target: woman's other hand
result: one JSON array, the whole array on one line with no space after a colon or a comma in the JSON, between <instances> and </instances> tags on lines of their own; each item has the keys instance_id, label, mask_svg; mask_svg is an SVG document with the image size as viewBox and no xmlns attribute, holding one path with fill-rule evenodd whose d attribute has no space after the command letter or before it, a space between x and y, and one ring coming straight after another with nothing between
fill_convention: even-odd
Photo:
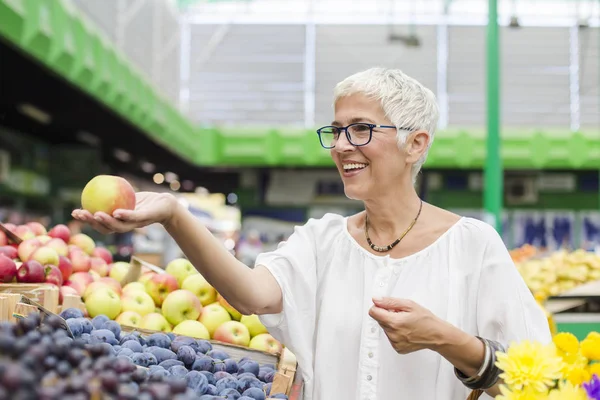
<instances>
[{"instance_id":1,"label":"woman's other hand","mask_svg":"<svg viewBox=\"0 0 600 400\"><path fill-rule=\"evenodd\" d=\"M369 311L369 315L379 323L393 347L399 354L408 354L420 350L434 347L438 341L440 326L444 323L431 312L431 311L410 300L387 297L380 299L373 299L374 304Z\"/></svg>"},{"instance_id":2,"label":"woman's other hand","mask_svg":"<svg viewBox=\"0 0 600 400\"><path fill-rule=\"evenodd\" d=\"M81 209L74 210L72 213L73 218L89 224L94 229L103 234L107 234L117 232L121 233L126 232L155 223L168 224L177 205L177 199L172 195L167 193L139 192L136 195L136 205L134 210L128 210L118 209L113 212L113 215L109 215L103 212L98 212L93 215L88 211Z\"/></svg>"}]
</instances>

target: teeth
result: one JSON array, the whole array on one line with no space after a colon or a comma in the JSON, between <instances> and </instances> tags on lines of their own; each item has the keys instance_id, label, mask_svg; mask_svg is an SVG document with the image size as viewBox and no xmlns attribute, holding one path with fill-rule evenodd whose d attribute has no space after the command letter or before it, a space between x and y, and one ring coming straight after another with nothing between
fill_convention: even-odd
<instances>
[{"instance_id":1,"label":"teeth","mask_svg":"<svg viewBox=\"0 0 600 400\"><path fill-rule=\"evenodd\" d=\"M344 170L360 169L364 168L369 164L352 163L354 164L347 164L343 165Z\"/></svg>"}]
</instances>

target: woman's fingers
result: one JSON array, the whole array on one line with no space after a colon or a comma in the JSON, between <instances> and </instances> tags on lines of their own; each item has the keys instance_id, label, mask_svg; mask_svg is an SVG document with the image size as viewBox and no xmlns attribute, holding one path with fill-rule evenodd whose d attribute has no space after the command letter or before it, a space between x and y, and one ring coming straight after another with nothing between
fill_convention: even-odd
<instances>
[{"instance_id":1,"label":"woman's fingers","mask_svg":"<svg viewBox=\"0 0 600 400\"><path fill-rule=\"evenodd\" d=\"M100 221L96 220L92 214L85 210L74 210L72 213L73 218L89 224L93 229L103 234L107 234L112 233L111 229Z\"/></svg>"},{"instance_id":2,"label":"woman's fingers","mask_svg":"<svg viewBox=\"0 0 600 400\"><path fill-rule=\"evenodd\" d=\"M131 230L135 227L130 223L125 222L117 219L105 213L101 212L94 213L94 220L101 224L108 229L115 232L126 232Z\"/></svg>"}]
</instances>

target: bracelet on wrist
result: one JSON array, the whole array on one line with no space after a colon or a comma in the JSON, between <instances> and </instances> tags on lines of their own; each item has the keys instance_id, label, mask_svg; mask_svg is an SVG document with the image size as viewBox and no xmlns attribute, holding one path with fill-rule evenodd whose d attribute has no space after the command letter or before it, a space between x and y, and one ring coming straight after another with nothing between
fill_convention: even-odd
<instances>
[{"instance_id":1,"label":"bracelet on wrist","mask_svg":"<svg viewBox=\"0 0 600 400\"><path fill-rule=\"evenodd\" d=\"M493 341L479 337L476 337L484 344L485 350L483 363L479 370L474 376L468 377L456 368L454 368L456 377L467 387L474 390L478 389L483 390L493 387L497 382L501 373L500 369L496 365L496 351L504 351L503 347L499 342Z\"/></svg>"}]
</instances>

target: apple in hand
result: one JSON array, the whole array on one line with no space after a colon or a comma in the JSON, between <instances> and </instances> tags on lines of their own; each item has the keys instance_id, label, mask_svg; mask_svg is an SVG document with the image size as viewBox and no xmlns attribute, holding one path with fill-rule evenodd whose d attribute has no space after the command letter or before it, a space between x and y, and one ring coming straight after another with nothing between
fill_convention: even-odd
<instances>
[{"instance_id":1,"label":"apple in hand","mask_svg":"<svg viewBox=\"0 0 600 400\"><path fill-rule=\"evenodd\" d=\"M248 347L258 350L264 351L273 354L279 354L282 352L283 348L282 344L279 342L268 333L264 333L256 336L252 338L250 342Z\"/></svg>"},{"instance_id":2,"label":"apple in hand","mask_svg":"<svg viewBox=\"0 0 600 400\"><path fill-rule=\"evenodd\" d=\"M32 239L27 239L22 241L18 246L18 255L20 260L24 262L28 260L31 255L37 249L42 246L41 242L35 238L30 238Z\"/></svg>"},{"instance_id":3,"label":"apple in hand","mask_svg":"<svg viewBox=\"0 0 600 400\"><path fill-rule=\"evenodd\" d=\"M199 298L203 306L211 304L216 302L217 296L217 292L215 288L211 286L201 274L197 273L187 277L183 282L181 286L182 289L191 291L193 293Z\"/></svg>"},{"instance_id":4,"label":"apple in hand","mask_svg":"<svg viewBox=\"0 0 600 400\"><path fill-rule=\"evenodd\" d=\"M68 254L68 247L67 245L62 239L58 238L51 238L50 240L46 242L44 246L50 248L54 249L60 256L67 256Z\"/></svg>"},{"instance_id":5,"label":"apple in hand","mask_svg":"<svg viewBox=\"0 0 600 400\"><path fill-rule=\"evenodd\" d=\"M10 259L14 259L18 258L18 251L16 247L10 246L6 245L8 246L1 246L0 249L0 253Z\"/></svg>"},{"instance_id":6,"label":"apple in hand","mask_svg":"<svg viewBox=\"0 0 600 400\"><path fill-rule=\"evenodd\" d=\"M197 321L189 320L185 320L180 323L174 327L173 332L178 335L181 335L198 339L210 340L210 336L208 331L201 322Z\"/></svg>"},{"instance_id":7,"label":"apple in hand","mask_svg":"<svg viewBox=\"0 0 600 400\"><path fill-rule=\"evenodd\" d=\"M91 264L90 258L88 254L79 249L71 249L68 256L71 261L74 272L87 272L90 270Z\"/></svg>"},{"instance_id":8,"label":"apple in hand","mask_svg":"<svg viewBox=\"0 0 600 400\"><path fill-rule=\"evenodd\" d=\"M90 260L90 269L91 271L95 271L101 277L106 277L108 274L108 265L104 259L99 257L91 257Z\"/></svg>"},{"instance_id":9,"label":"apple in hand","mask_svg":"<svg viewBox=\"0 0 600 400\"><path fill-rule=\"evenodd\" d=\"M111 252L105 248L101 247L96 247L92 252L91 256L101 258L107 263L105 264L109 264L113 263L113 257Z\"/></svg>"},{"instance_id":10,"label":"apple in hand","mask_svg":"<svg viewBox=\"0 0 600 400\"><path fill-rule=\"evenodd\" d=\"M134 327L139 327L142 319L142 316L137 313L133 311L124 311L114 320L117 322L121 325L129 326Z\"/></svg>"},{"instance_id":11,"label":"apple in hand","mask_svg":"<svg viewBox=\"0 0 600 400\"><path fill-rule=\"evenodd\" d=\"M268 332L267 328L262 324L258 316L259 315L242 315L240 322L245 325L248 329L250 333L251 337L254 337Z\"/></svg>"},{"instance_id":12,"label":"apple in hand","mask_svg":"<svg viewBox=\"0 0 600 400\"><path fill-rule=\"evenodd\" d=\"M167 295L162 305L162 313L170 324L176 325L185 320L197 320L200 315L202 310L202 306L198 298L192 293L188 291L179 289L172 292Z\"/></svg>"},{"instance_id":13,"label":"apple in hand","mask_svg":"<svg viewBox=\"0 0 600 400\"><path fill-rule=\"evenodd\" d=\"M69 244L76 246L85 252L86 254L91 255L95 247L95 243L92 238L85 234L80 233L75 235L70 238Z\"/></svg>"},{"instance_id":14,"label":"apple in hand","mask_svg":"<svg viewBox=\"0 0 600 400\"><path fill-rule=\"evenodd\" d=\"M167 296L178 288L177 280L169 274L165 273L163 274L157 274L153 275L151 279L145 282L145 288L147 293L150 294L156 305L160 307Z\"/></svg>"},{"instance_id":15,"label":"apple in hand","mask_svg":"<svg viewBox=\"0 0 600 400\"><path fill-rule=\"evenodd\" d=\"M219 304L225 308L230 314L234 320L239 321L240 321L241 317L241 313L231 306L224 297L220 294L217 295L217 300Z\"/></svg>"},{"instance_id":16,"label":"apple in hand","mask_svg":"<svg viewBox=\"0 0 600 400\"><path fill-rule=\"evenodd\" d=\"M142 319L139 326L141 329L145 329L166 332L171 332L172 329L171 326L163 315L155 312L145 315Z\"/></svg>"},{"instance_id":17,"label":"apple in hand","mask_svg":"<svg viewBox=\"0 0 600 400\"><path fill-rule=\"evenodd\" d=\"M20 283L41 283L45 281L45 271L43 266L39 262L32 260L25 262L21 264L17 271L17 281Z\"/></svg>"},{"instance_id":18,"label":"apple in hand","mask_svg":"<svg viewBox=\"0 0 600 400\"><path fill-rule=\"evenodd\" d=\"M120 209L134 210L136 203L135 191L129 182L121 177L109 175L100 175L93 178L87 183L82 192L81 197L82 208L93 214L97 212L103 212L111 216L115 210Z\"/></svg>"},{"instance_id":19,"label":"apple in hand","mask_svg":"<svg viewBox=\"0 0 600 400\"><path fill-rule=\"evenodd\" d=\"M59 255L54 249L46 247L39 247L30 255L29 260L34 260L38 262L43 265L53 265L57 266L59 263Z\"/></svg>"},{"instance_id":20,"label":"apple in hand","mask_svg":"<svg viewBox=\"0 0 600 400\"><path fill-rule=\"evenodd\" d=\"M245 325L238 321L228 321L219 326L216 330L213 336L213 339L221 342L233 344L243 346L248 346L250 342L250 334L248 330Z\"/></svg>"},{"instance_id":21,"label":"apple in hand","mask_svg":"<svg viewBox=\"0 0 600 400\"><path fill-rule=\"evenodd\" d=\"M142 291L129 291L131 292L124 293L121 298L122 302L122 311L134 311L142 317L155 311L155 307L154 302L150 296L146 293Z\"/></svg>"},{"instance_id":22,"label":"apple in hand","mask_svg":"<svg viewBox=\"0 0 600 400\"><path fill-rule=\"evenodd\" d=\"M176 278L179 286L181 287L186 278L192 275L199 274L198 272L189 260L182 258L178 258L168 263L165 269L166 273L170 274Z\"/></svg>"},{"instance_id":23,"label":"apple in hand","mask_svg":"<svg viewBox=\"0 0 600 400\"><path fill-rule=\"evenodd\" d=\"M61 287L63 283L63 278L62 274L60 270L57 266L53 265L46 265L44 266L45 274L45 281L48 283L53 284L59 287Z\"/></svg>"},{"instance_id":24,"label":"apple in hand","mask_svg":"<svg viewBox=\"0 0 600 400\"><path fill-rule=\"evenodd\" d=\"M213 303L203 307L201 314L198 320L206 327L211 337L213 337L216 330L219 326L226 322L231 321L231 316L222 306L217 303Z\"/></svg>"},{"instance_id":25,"label":"apple in hand","mask_svg":"<svg viewBox=\"0 0 600 400\"><path fill-rule=\"evenodd\" d=\"M115 319L120 314L122 305L121 306L121 301L117 293L106 285L105 287L100 287L92 292L85 300L85 305L90 317L94 318L95 317L102 314L106 315L109 319Z\"/></svg>"},{"instance_id":26,"label":"apple in hand","mask_svg":"<svg viewBox=\"0 0 600 400\"><path fill-rule=\"evenodd\" d=\"M65 243L69 243L71 234L70 230L66 225L62 224L59 224L55 226L48 232L48 236L49 236L53 238L58 238L64 241Z\"/></svg>"},{"instance_id":27,"label":"apple in hand","mask_svg":"<svg viewBox=\"0 0 600 400\"><path fill-rule=\"evenodd\" d=\"M11 259L0 253L0 283L11 283L17 274L17 267L15 262Z\"/></svg>"}]
</instances>

